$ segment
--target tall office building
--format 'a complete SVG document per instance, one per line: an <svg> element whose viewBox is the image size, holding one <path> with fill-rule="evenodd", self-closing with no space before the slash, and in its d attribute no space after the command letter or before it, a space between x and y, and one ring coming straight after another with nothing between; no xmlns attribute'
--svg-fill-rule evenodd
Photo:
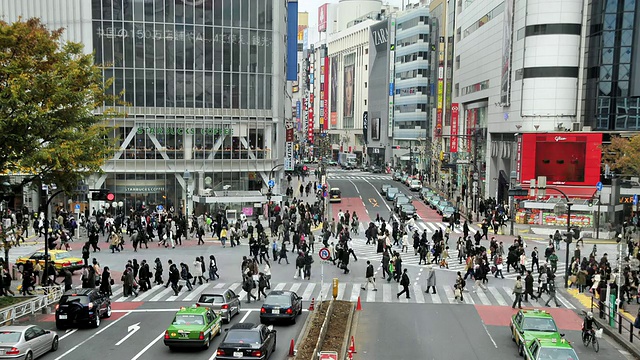
<svg viewBox="0 0 640 360"><path fill-rule="evenodd" d="M121 95L127 106L114 107L125 116L109 121L118 148L114 156L106 162L103 174L94 176L88 183L91 188L107 187L115 192L116 200L129 209L164 207L187 210L194 206L208 209L219 204L232 204L251 215L254 204L267 200L261 193L273 171L278 173L283 156L286 78L285 74L286 46L283 35L287 33L287 2L272 0L151 0L5 0L0 3L0 11L8 22L21 18L38 17L51 28L65 27L65 39L83 43L87 52L95 52L95 62L102 66L105 79L115 80L108 90L113 95Z"/></svg>

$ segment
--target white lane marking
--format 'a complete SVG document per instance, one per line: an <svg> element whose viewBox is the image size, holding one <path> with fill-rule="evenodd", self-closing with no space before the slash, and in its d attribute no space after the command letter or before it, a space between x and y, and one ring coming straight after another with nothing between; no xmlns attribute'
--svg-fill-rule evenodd
<svg viewBox="0 0 640 360"><path fill-rule="evenodd" d="M372 291L374 290L369 288L367 291L366 302L375 302L375 296L377 291Z"/></svg>
<svg viewBox="0 0 640 360"><path fill-rule="evenodd" d="M295 283L291 286L290 291L297 293L300 287L301 287L301 283Z"/></svg>
<svg viewBox="0 0 640 360"><path fill-rule="evenodd" d="M382 202L386 207L390 213L394 213L393 212L387 202L382 196L379 192L378 189L369 182L371 181L365 180L374 190L375 192L381 200Z"/></svg>
<svg viewBox="0 0 640 360"><path fill-rule="evenodd" d="M217 289L224 287L227 284L223 283L219 283L217 284L212 288Z"/></svg>
<svg viewBox="0 0 640 360"><path fill-rule="evenodd" d="M71 330L67 330L67 331L64 336L59 337L59 340L62 340L76 332L79 329L73 329Z"/></svg>
<svg viewBox="0 0 640 360"><path fill-rule="evenodd" d="M444 290L447 297L449 303L453 303L458 301L455 299L455 295L452 289L448 286L444 286Z"/></svg>
<svg viewBox="0 0 640 360"><path fill-rule="evenodd" d="M283 290L286 284L287 283L280 283L276 284L276 285L273 290L276 291L278 291Z"/></svg>
<svg viewBox="0 0 640 360"><path fill-rule="evenodd" d="M391 302L391 293L392 289L390 284L383 284L383 302L387 303Z"/></svg>
<svg viewBox="0 0 640 360"><path fill-rule="evenodd" d="M176 312L181 309L177 308L162 308L160 309L145 309L123 310L114 310L111 312L116 313L145 313L168 312ZM258 308L243 308L239 310L241 311L239 312L246 312L259 311L262 309ZM309 311L306 309L302 309L303 313Z"/></svg>
<svg viewBox="0 0 640 360"><path fill-rule="evenodd" d="M207 360L215 360L217 356L217 352L214 352L210 358Z"/></svg>
<svg viewBox="0 0 640 360"><path fill-rule="evenodd" d="M575 307L567 300L561 295L560 296L559 292L556 292L556 297L560 302L562 304L567 308L570 309L575 309Z"/></svg>
<svg viewBox="0 0 640 360"><path fill-rule="evenodd" d="M491 302L487 296L484 292L485 291L479 291L475 293L479 298L482 304L485 305L491 305Z"/></svg>
<svg viewBox="0 0 640 360"><path fill-rule="evenodd" d="M482 322L483 327L485 330L491 341L496 349L498 348L496 343L489 332L484 322Z"/></svg>
<svg viewBox="0 0 640 360"><path fill-rule="evenodd" d="M170 287L168 287L157 294L148 301L154 302L158 301L167 294L174 290Z"/></svg>
<svg viewBox="0 0 640 360"><path fill-rule="evenodd" d="M205 290L208 288L208 285L204 284L202 285L201 285L197 288L193 290L190 294L183 299L181 300L184 301L191 301L197 297Z"/></svg>
<svg viewBox="0 0 640 360"><path fill-rule="evenodd" d="M496 300L500 306L506 306L508 305L506 301L505 301L503 297L495 287L489 287L489 290L492 295Z"/></svg>
<svg viewBox="0 0 640 360"><path fill-rule="evenodd" d="M309 301L312 299L311 297L315 288L316 284L314 283L309 283L304 291L303 296L302 294L303 300L304 301Z"/></svg>
<svg viewBox="0 0 640 360"><path fill-rule="evenodd" d="M131 313L127 312L121 317L113 321L106 326L102 328L98 331L93 334L89 337L70 349L55 359L55 360L59 360L63 358L72 352L92 339L108 329L119 321L123 319L128 315Z"/></svg>
<svg viewBox="0 0 640 360"><path fill-rule="evenodd" d="M442 302L440 298L438 293L434 293L432 292L430 293L432 301L432 302L436 304L441 304Z"/></svg>
<svg viewBox="0 0 640 360"><path fill-rule="evenodd" d="M146 291L142 294L136 297L133 301L141 301L150 296L157 293L159 289L162 289L162 286L156 286ZM118 302L120 299L117 300L117 301Z"/></svg>
<svg viewBox="0 0 640 360"><path fill-rule="evenodd" d="M328 296L331 285L331 283L323 283L322 285L320 297L322 301L328 299Z"/></svg>
<svg viewBox="0 0 640 360"><path fill-rule="evenodd" d="M407 300L406 294L404 294L397 300L401 303L408 303L408 298ZM397 290L398 290L396 294L402 291L403 291L404 288L401 285L397 284ZM410 290L409 292L409 297L410 295Z"/></svg>
<svg viewBox="0 0 640 360"><path fill-rule="evenodd" d="M243 316L239 322L240 323L244 323L249 315L251 314L251 311L247 311L247 313Z"/></svg>
<svg viewBox="0 0 640 360"><path fill-rule="evenodd" d="M360 291L361 289L359 284L353 284L352 289L352 291L350 297L350 301L352 302L356 302L360 296Z"/></svg>
<svg viewBox="0 0 640 360"><path fill-rule="evenodd" d="M359 196L360 193L357 187L353 181L351 180L349 180L352 184L356 190Z"/></svg>
<svg viewBox="0 0 640 360"><path fill-rule="evenodd" d="M417 303L424 303L425 301L422 289L419 285L415 284L413 287L414 289L414 294L416 302Z"/></svg>
<svg viewBox="0 0 640 360"><path fill-rule="evenodd" d="M345 291L346 289L346 284L344 283L339 283L338 286L338 294L336 300L343 300Z"/></svg>
<svg viewBox="0 0 640 360"><path fill-rule="evenodd" d="M154 339L148 344L139 352L130 360L136 360L138 359L150 348L164 336L164 331L161 333Z"/></svg>

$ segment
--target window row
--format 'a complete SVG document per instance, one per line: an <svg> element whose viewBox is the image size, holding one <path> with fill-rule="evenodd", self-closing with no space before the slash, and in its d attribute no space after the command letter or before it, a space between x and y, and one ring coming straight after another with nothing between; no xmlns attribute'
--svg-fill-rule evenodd
<svg viewBox="0 0 640 360"><path fill-rule="evenodd" d="M271 109L272 103L272 79L270 75L264 75L212 72L136 70L106 69L103 72L105 79L114 79L112 86L107 91L112 95L117 96L124 92L123 99L129 106L146 107L213 108L238 109Z"/></svg>
<svg viewBox="0 0 640 360"><path fill-rule="evenodd" d="M486 23L495 18L499 15L503 13L505 5L504 1L478 20L464 30L464 37L468 36L475 31L486 24Z"/></svg>
<svg viewBox="0 0 640 360"><path fill-rule="evenodd" d="M138 68L236 71L256 73L270 73L272 69L272 32L245 29L195 26L146 24L136 24L129 22L94 22L94 43L96 63L109 65L115 67Z"/></svg>
<svg viewBox="0 0 640 360"><path fill-rule="evenodd" d="M421 24L425 24L428 20L428 16L421 16L403 22L398 24L397 26L398 30L404 30L417 26Z"/></svg>
<svg viewBox="0 0 640 360"><path fill-rule="evenodd" d="M271 29L273 25L273 0L200 0L196 1L188 0L92 0L92 18L96 20L114 20L143 21L161 23L175 23L230 26L234 26L259 29Z"/></svg>
<svg viewBox="0 0 640 360"><path fill-rule="evenodd" d="M419 93L423 95L427 95L428 93L428 87L426 86L413 86L415 87L401 88L403 89L396 88L396 95L402 96L406 96L415 95Z"/></svg>
<svg viewBox="0 0 640 360"><path fill-rule="evenodd" d="M395 105L395 111L401 113L412 113L417 111L415 110L426 111L430 108L427 104L419 103L421 104L417 104L413 104L399 105Z"/></svg>
<svg viewBox="0 0 640 360"><path fill-rule="evenodd" d="M429 53L430 52L424 51L425 52L421 51L418 52L406 55L396 57L396 62L405 63L416 61L419 59L428 59Z"/></svg>
<svg viewBox="0 0 640 360"><path fill-rule="evenodd" d="M418 76L426 77L430 75L430 70L428 69L413 69L415 70L410 70L402 72L397 72L396 75L396 79L404 80L405 79L412 79Z"/></svg>
<svg viewBox="0 0 640 360"><path fill-rule="evenodd" d="M426 43L429 39L429 34L418 34L399 40L397 40L396 43L399 47L404 46L408 46L419 42L422 43Z"/></svg>

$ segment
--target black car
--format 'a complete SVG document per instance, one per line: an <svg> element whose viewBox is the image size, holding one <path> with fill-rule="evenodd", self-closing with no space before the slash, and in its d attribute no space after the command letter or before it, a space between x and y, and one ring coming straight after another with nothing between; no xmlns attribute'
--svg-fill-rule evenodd
<svg viewBox="0 0 640 360"><path fill-rule="evenodd" d="M416 208L411 204L405 204L400 206L400 215L403 220L407 220L411 218L415 218L416 216Z"/></svg>
<svg viewBox="0 0 640 360"><path fill-rule="evenodd" d="M73 289L68 291L63 294L56 308L55 314L56 328L62 330L74 326L84 326L99 327L102 318L108 318L112 315L111 302L108 296L96 289L82 288L84 289Z"/></svg>
<svg viewBox="0 0 640 360"><path fill-rule="evenodd" d="M220 360L229 359L269 359L275 350L276 346L276 330L271 326L266 326L261 324L245 323L239 323L226 330L225 336L218 348L216 354L216 359Z"/></svg>
<svg viewBox="0 0 640 360"><path fill-rule="evenodd" d="M292 323L296 323L296 317L302 313L302 297L298 296L295 292L287 291L278 291L274 290L269 293L264 301L260 311L260 321L264 324L268 322L280 320L288 320Z"/></svg>

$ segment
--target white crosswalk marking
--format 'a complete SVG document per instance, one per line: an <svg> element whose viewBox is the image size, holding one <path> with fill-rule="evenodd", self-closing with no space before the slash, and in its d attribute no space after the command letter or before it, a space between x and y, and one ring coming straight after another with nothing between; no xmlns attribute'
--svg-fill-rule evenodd
<svg viewBox="0 0 640 360"><path fill-rule="evenodd" d="M371 287L363 293L361 289L362 283L348 282L341 282L338 287L338 300L343 300L355 302L359 299L364 302L445 304L476 304L502 306L510 306L514 298L511 294L512 288L505 286L487 286L487 290L478 289L477 292L464 292L464 302L455 301L453 287L450 285L444 285L436 286L436 294L425 293L426 286L420 283L410 286L410 300L404 294L398 299L395 295L403 289L399 284L383 282L378 287L379 291L374 291ZM137 297L122 297L122 288L120 284L113 286L112 302L195 302L199 295L211 289L224 289L228 288L235 291L240 296L241 300L246 300L247 293L240 289L241 283L219 283L214 285L206 284L195 286L193 291L181 291L178 296L174 296L172 289L157 285L148 291L142 293ZM273 290L288 290L297 292L306 302L315 299L320 302L320 292L323 300L331 299L332 285L329 281L323 284L309 282L283 283L273 283ZM572 309L576 308L563 295L557 294L558 302L565 308ZM543 308L544 300L536 301L529 299L522 306Z"/></svg>

